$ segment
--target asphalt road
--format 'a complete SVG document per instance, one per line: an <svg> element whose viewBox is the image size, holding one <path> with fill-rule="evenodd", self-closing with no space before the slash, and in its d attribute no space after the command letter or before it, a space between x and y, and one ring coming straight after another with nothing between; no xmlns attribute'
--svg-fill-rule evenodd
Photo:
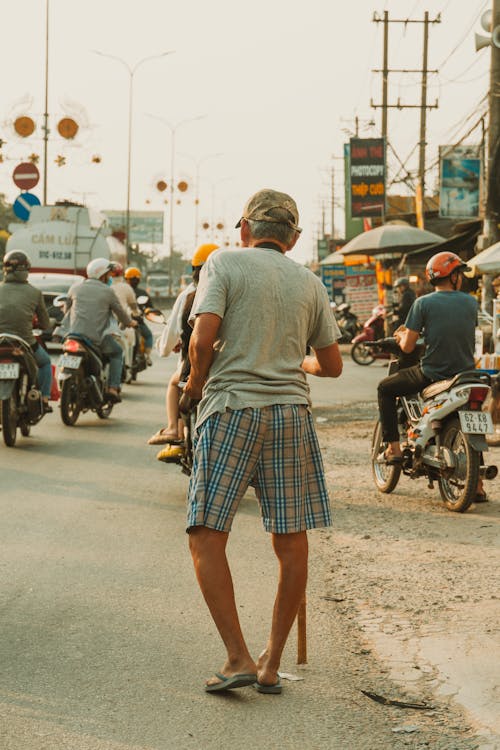
<svg viewBox="0 0 500 750"><path fill-rule="evenodd" d="M249 688L224 696L205 695L202 683L223 663L223 651L195 583L184 530L187 479L176 466L167 466L154 459L156 449L146 445L147 437L163 423L164 387L175 364L173 358L155 361L154 367L140 374L138 383L125 389L125 399L104 422L92 414L82 415L74 428L63 426L57 409L10 449L0 444L1 509L0 604L0 749L5 750L123 750L215 749L225 745L292 749L385 750L407 746L405 735L393 734L393 719L359 693L359 667L352 667L356 646L339 620L311 608L309 614L309 666L297 668L295 634L290 638L281 669L303 679L287 681L283 696L261 696ZM274 594L276 566L267 535L262 532L256 505L250 494L241 505L229 547L243 627L253 654L258 655L266 640ZM343 381L314 381L316 403L335 403L355 399L362 388L362 400L373 401L375 384L383 372L379 364L363 369L347 361ZM315 542L311 542L311 588L317 590L325 574L315 566ZM435 744L436 748L456 750L457 746Z"/></svg>

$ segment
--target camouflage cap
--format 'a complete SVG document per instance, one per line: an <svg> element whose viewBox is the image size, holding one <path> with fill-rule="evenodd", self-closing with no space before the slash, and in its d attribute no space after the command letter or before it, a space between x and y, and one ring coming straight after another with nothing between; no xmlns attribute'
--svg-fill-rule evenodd
<svg viewBox="0 0 500 750"><path fill-rule="evenodd" d="M293 199L289 195L270 189L262 189L253 195L247 202L243 210L242 218L236 223L236 228L240 227L242 219L266 222L286 224L297 232L303 231L298 225L299 217L297 205Z"/></svg>

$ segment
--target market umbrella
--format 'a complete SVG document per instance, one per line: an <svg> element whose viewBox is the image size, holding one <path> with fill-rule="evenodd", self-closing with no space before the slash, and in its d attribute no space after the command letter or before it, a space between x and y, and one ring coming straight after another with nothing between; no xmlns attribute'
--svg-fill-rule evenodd
<svg viewBox="0 0 500 750"><path fill-rule="evenodd" d="M323 259L319 264L320 266L333 265L349 265L366 264L370 262L370 257L364 254L360 255L352 255L347 258L345 258L342 251L336 251Z"/></svg>
<svg viewBox="0 0 500 750"><path fill-rule="evenodd" d="M465 275L470 277L482 274L500 274L500 242L497 242L478 254L474 256L467 261L467 265L473 270Z"/></svg>
<svg viewBox="0 0 500 750"><path fill-rule="evenodd" d="M362 254L377 255L391 253L395 255L404 254L409 248L414 249L444 241L444 238L434 233L405 224L386 224L358 235L342 247L342 254L346 255L353 254Z"/></svg>

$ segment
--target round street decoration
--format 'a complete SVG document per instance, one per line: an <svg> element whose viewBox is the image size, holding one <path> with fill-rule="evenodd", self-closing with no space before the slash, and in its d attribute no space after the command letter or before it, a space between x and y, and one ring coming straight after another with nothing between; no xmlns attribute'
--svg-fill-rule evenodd
<svg viewBox="0 0 500 750"><path fill-rule="evenodd" d="M40 177L39 171L36 165L30 162L23 162L15 167L13 174L13 180L16 186L22 190L26 191L32 189L38 184Z"/></svg>
<svg viewBox="0 0 500 750"><path fill-rule="evenodd" d="M78 131L79 127L77 123L71 118L66 117L61 119L57 125L57 129L59 133L63 138L68 139L73 139L76 135Z"/></svg>
<svg viewBox="0 0 500 750"><path fill-rule="evenodd" d="M177 187L180 192L186 192L188 188L188 185L186 181L182 180L178 183Z"/></svg>
<svg viewBox="0 0 500 750"><path fill-rule="evenodd" d="M157 189L161 192L165 191L167 187L167 183L163 180L159 180L156 184Z"/></svg>
<svg viewBox="0 0 500 750"><path fill-rule="evenodd" d="M31 117L25 116L19 116L14 122L14 129L16 133L22 137L28 137L34 132L35 128L35 123Z"/></svg>

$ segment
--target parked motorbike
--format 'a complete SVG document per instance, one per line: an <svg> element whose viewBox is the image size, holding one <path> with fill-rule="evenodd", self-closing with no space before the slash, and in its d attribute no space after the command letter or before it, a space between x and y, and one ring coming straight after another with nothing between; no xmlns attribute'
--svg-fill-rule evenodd
<svg viewBox="0 0 500 750"><path fill-rule="evenodd" d="M351 311L351 305L347 301L334 307L333 311L338 325L341 332L341 337L337 343L349 343L363 330L356 314Z"/></svg>
<svg viewBox="0 0 500 750"><path fill-rule="evenodd" d="M386 310L384 306L379 304L373 308L371 316L365 322L360 333L353 338L350 354L355 363L363 366L372 364L377 359L389 359L391 354L379 348L365 345L368 343L374 342L384 337Z"/></svg>
<svg viewBox="0 0 500 750"><path fill-rule="evenodd" d="M18 426L23 436L29 436L31 427L39 422L45 414L42 395L37 385L38 367L30 345L22 338L13 334L1 333L0 338L0 411L3 440L6 446L11 447L15 445Z"/></svg>
<svg viewBox="0 0 500 750"><path fill-rule="evenodd" d="M442 500L449 511L465 512L475 499L479 479L494 479L498 471L496 465L484 465L483 453L488 450L485 436L494 431L490 413L481 410L491 388L491 376L479 369L460 373L450 379L433 383L419 393L397 398L398 421L402 451L402 464L388 465L383 454L388 445L383 441L380 420L375 425L371 448L372 472L376 486L382 493L390 493L395 489L402 474L414 479L426 476L429 489L437 482ZM389 374L413 363L406 361L394 338L377 341L377 346L383 347L394 357L389 364Z"/></svg>
<svg viewBox="0 0 500 750"><path fill-rule="evenodd" d="M80 414L90 410L96 412L99 418L104 419L110 416L115 402L106 396L107 389L109 365L98 350L92 346L86 338L77 334L70 334L64 341L62 347L62 354L58 362L59 372L58 376L61 392L60 403L61 417L64 424L71 426L75 424Z"/></svg>

